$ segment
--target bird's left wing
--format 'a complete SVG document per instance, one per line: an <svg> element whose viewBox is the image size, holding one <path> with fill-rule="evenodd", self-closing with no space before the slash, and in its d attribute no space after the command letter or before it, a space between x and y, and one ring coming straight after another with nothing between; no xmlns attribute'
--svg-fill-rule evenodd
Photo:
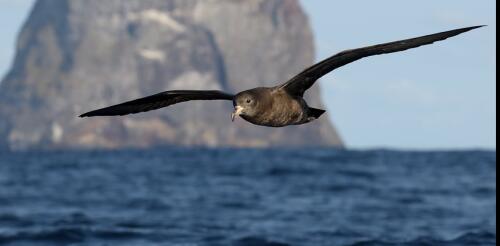
<svg viewBox="0 0 500 246"><path fill-rule="evenodd" d="M425 45L429 45L435 42L444 40L458 35L484 26L475 26L473 27L463 28L420 37L367 47L345 51L331 57L309 68L279 87L286 90L290 94L298 96L303 96L304 92L310 88L320 78L332 71L338 68L366 57L403 51Z"/></svg>
<svg viewBox="0 0 500 246"><path fill-rule="evenodd" d="M81 115L80 117L109 116L121 116L150 111L173 105L179 103L195 100L227 100L232 101L235 96L219 91L201 91L183 90L181 91L168 91L151 96L139 99L109 107L97 110Z"/></svg>

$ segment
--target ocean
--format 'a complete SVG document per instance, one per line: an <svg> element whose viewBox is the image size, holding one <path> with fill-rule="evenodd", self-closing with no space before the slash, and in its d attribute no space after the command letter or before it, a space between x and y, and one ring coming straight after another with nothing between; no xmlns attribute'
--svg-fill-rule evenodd
<svg viewBox="0 0 500 246"><path fill-rule="evenodd" d="M109 245L226 246L400 246L427 246L496 245L496 152L480 151L436 152L415 152L380 150L360 151L325 149L194 149L165 147L153 150L0 152L0 245Z"/></svg>

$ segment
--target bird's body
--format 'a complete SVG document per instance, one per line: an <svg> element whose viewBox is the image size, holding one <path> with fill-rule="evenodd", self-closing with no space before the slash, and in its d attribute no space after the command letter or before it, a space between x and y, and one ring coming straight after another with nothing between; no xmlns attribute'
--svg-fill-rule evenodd
<svg viewBox="0 0 500 246"><path fill-rule="evenodd" d="M308 114L308 108L306 101L301 97L295 97L287 93L283 90L275 87L273 88L258 88L246 91L239 94L239 97L245 99L245 96L251 96L255 98L256 105L254 107L256 113L251 113L241 114L241 117L252 124L273 127L281 127L291 125L298 125L307 123L311 121L310 117ZM235 104L235 108L239 104L244 104L247 102L243 101Z"/></svg>
<svg viewBox="0 0 500 246"><path fill-rule="evenodd" d="M403 51L440 41L483 26L474 26L476 27L463 28L421 37L345 51L331 57L305 70L284 84L275 87L263 88L257 88L241 92L236 95L229 94L219 91L169 91L91 112L85 114L80 117L107 116L119 116L149 111L169 106L178 103L194 100L224 100L233 101L235 110L232 116L233 121L238 116L253 124L271 127L280 127L305 124L317 119L327 111L309 107L304 98L304 94L320 78L334 70L348 64L366 57Z"/></svg>

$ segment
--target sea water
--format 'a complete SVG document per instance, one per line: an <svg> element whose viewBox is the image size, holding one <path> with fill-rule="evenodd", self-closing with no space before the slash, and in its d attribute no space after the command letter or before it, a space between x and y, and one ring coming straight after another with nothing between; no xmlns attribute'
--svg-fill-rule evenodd
<svg viewBox="0 0 500 246"><path fill-rule="evenodd" d="M496 152L478 151L448 152L354 151L326 149L183 149L166 147L152 150L36 152L0 152L0 245L99 245L244 246L297 245L301 246L400 245L496 245Z"/></svg>

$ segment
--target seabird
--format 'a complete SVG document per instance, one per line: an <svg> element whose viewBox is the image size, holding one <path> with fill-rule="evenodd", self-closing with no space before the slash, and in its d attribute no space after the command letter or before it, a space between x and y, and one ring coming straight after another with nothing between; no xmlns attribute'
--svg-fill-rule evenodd
<svg viewBox="0 0 500 246"><path fill-rule="evenodd" d="M82 115L79 117L110 116L121 116L154 110L170 106L179 103L195 100L225 100L233 102L234 110L231 117L233 121L238 116L253 124L270 127L281 127L305 124L317 119L327 111L309 107L304 98L304 94L317 80L336 69L366 57L404 51L447 39L484 26L475 26L430 35L362 48L343 51L305 70L285 83L275 87L257 88L241 92L235 95L219 91L207 91L185 90L168 91L151 96L94 111Z"/></svg>

